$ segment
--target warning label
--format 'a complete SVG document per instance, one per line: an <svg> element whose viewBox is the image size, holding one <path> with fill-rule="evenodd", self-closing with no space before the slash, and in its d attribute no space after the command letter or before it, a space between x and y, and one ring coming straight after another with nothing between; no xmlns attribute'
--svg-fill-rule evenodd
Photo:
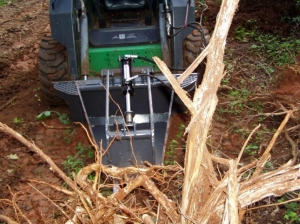
<svg viewBox="0 0 300 224"><path fill-rule="evenodd" d="M119 39L119 40L130 39L136 39L137 37L138 36L134 33L131 33L127 34L121 34L115 35L111 38L114 40Z"/></svg>

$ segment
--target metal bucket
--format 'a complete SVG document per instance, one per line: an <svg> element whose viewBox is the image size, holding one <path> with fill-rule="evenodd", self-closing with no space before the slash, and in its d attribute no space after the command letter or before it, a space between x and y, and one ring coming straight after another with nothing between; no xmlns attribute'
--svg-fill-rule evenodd
<svg viewBox="0 0 300 224"><path fill-rule="evenodd" d="M69 106L71 113L71 117L75 121L87 122L91 133L96 143L102 142L103 151L106 152L103 157L103 163L121 167L141 165L145 160L152 164L162 164L172 104L174 92L161 83L149 77L140 77L134 80L134 94L131 98L131 108L133 112L133 122L129 125L124 121L125 99L122 93L122 80L118 77L108 77L102 79L59 82L54 84L55 91L56 95L65 100ZM159 79L166 82L165 77L161 75Z"/></svg>

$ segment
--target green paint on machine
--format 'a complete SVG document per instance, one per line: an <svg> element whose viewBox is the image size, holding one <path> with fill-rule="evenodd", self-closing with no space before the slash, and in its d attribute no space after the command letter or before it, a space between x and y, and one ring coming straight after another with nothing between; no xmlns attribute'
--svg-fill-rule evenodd
<svg viewBox="0 0 300 224"><path fill-rule="evenodd" d="M101 69L117 69L121 67L118 60L120 56L125 56L126 54L137 55L141 57L145 57L151 59L155 56L162 58L161 48L161 44L146 44L148 45L128 46L109 47L101 48L89 48L89 55L90 75L96 74L100 74ZM133 63L133 67L145 67L154 66L154 64L144 60L140 59L135 59ZM154 69L156 70L157 68L155 65Z"/></svg>

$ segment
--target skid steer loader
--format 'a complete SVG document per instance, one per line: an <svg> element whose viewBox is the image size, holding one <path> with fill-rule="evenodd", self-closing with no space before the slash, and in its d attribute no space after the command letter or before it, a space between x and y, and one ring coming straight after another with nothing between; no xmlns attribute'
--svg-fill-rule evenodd
<svg viewBox="0 0 300 224"><path fill-rule="evenodd" d="M46 100L52 105L59 104L64 101L68 104L72 120L87 123L94 141L99 144L106 150L103 159L103 163L121 167L142 165L144 161L154 164L162 164L171 111L184 111L184 107L169 85L168 81L153 62L152 57L156 56L162 59L170 68L176 76L195 59L208 42L208 31L195 22L195 8L194 1L176 0L50 0L50 15L51 35L42 39L39 52L39 77ZM187 91L192 90L198 83L200 75L196 70L182 85Z"/></svg>

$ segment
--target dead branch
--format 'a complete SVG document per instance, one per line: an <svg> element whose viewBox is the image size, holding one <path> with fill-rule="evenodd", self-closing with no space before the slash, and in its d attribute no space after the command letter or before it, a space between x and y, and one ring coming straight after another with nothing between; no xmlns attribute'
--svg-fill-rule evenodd
<svg viewBox="0 0 300 224"><path fill-rule="evenodd" d="M229 166L229 160L227 159L221 158L209 153L210 154L208 154L211 160L220 164L222 164L228 166Z"/></svg>
<svg viewBox="0 0 300 224"><path fill-rule="evenodd" d="M7 106L13 102L18 96L14 96L16 97L12 97L10 100L6 101L8 102L6 103L2 106L0 108L0 112L2 110Z"/></svg>
<svg viewBox="0 0 300 224"><path fill-rule="evenodd" d="M86 135L87 136L90 143L90 145L91 143L93 147L97 150L99 147L94 141L91 137L90 134L83 124L79 122L74 122L74 124L79 125L80 125L81 128L85 131Z"/></svg>
<svg viewBox="0 0 300 224"><path fill-rule="evenodd" d="M6 20L0 23L0 25L1 25L8 22L13 20L14 19L10 19Z"/></svg>
<svg viewBox="0 0 300 224"><path fill-rule="evenodd" d="M263 116L270 117L277 116L286 115L289 111L286 110L286 111L279 112L275 113L277 112L265 113L259 113L252 116L251 117L251 118Z"/></svg>
<svg viewBox="0 0 300 224"><path fill-rule="evenodd" d="M142 217L144 223L147 224L154 224L150 216L146 214L145 213Z"/></svg>
<svg viewBox="0 0 300 224"><path fill-rule="evenodd" d="M239 158L237 161L231 160L229 162L229 170L228 189L228 195L227 199L228 203L228 208L229 220L228 218L229 223L239 223L238 220L238 188L237 173L238 175L237 165Z"/></svg>
<svg viewBox="0 0 300 224"><path fill-rule="evenodd" d="M199 214L200 219L198 220L200 224L201 223L208 223L209 220L211 215L216 213L216 210L223 209L224 207L223 205L221 209L218 205L220 204L224 205L225 201L225 194L228 181L228 177L225 177L215 189L203 206L200 211L201 214ZM221 212L221 215L223 215L223 212ZM221 221L217 221L218 224Z"/></svg>
<svg viewBox="0 0 300 224"><path fill-rule="evenodd" d="M7 224L19 224L19 222L16 222L10 218L6 216L0 214L0 220L7 222Z"/></svg>
<svg viewBox="0 0 300 224"><path fill-rule="evenodd" d="M208 45L203 51L193 62L182 74L178 79L178 83L180 84L192 73L205 58L210 52L212 50L211 43L208 44Z"/></svg>
<svg viewBox="0 0 300 224"><path fill-rule="evenodd" d="M243 145L242 149L241 149L237 159L238 164L240 160L245 149L248 144L248 143L250 140L253 134L259 129L261 125L260 124L255 127L247 138Z"/></svg>
<svg viewBox="0 0 300 224"><path fill-rule="evenodd" d="M283 205L293 202L300 201L300 197L296 197L298 198L291 199L283 202L270 204L260 206L256 207L247 208L247 211L251 210L255 210L257 209L269 207Z"/></svg>
<svg viewBox="0 0 300 224"><path fill-rule="evenodd" d="M285 126L289 119L292 115L294 111L295 110L289 110L284 119L275 133L272 138L270 142L265 151L259 160L257 164L257 167L255 171L254 172L253 176L250 178L254 178L258 176L262 171L264 167L270 156L270 152L272 148L275 143L277 138Z"/></svg>
<svg viewBox="0 0 300 224"><path fill-rule="evenodd" d="M159 68L167 78L168 80L171 84L174 90L180 98L182 101L192 114L196 114L194 113L196 112L193 104L189 97L188 97L186 92L181 88L179 81L176 80L173 75L169 69L166 64L157 57L153 57L153 59Z"/></svg>
<svg viewBox="0 0 300 224"><path fill-rule="evenodd" d="M288 140L292 148L292 157L293 155L292 163L295 164L297 160L299 153L297 144L292 140L288 133L286 129L284 130L286 131L284 131L286 139Z"/></svg>
<svg viewBox="0 0 300 224"><path fill-rule="evenodd" d="M298 125L297 125L293 127L287 129L288 132L291 131L295 130L299 128L300 128L300 124Z"/></svg>
<svg viewBox="0 0 300 224"><path fill-rule="evenodd" d="M246 171L247 171L255 167L257 163L256 159L255 161L254 161L249 164L245 166L240 168L238 171L238 173L239 175L245 172Z"/></svg>
<svg viewBox="0 0 300 224"><path fill-rule="evenodd" d="M57 191L58 191L70 196L74 196L75 194L75 193L66 189L62 187L47 183L48 182L33 180L30 179L27 181L39 184L46 185L56 190Z"/></svg>
<svg viewBox="0 0 300 224"><path fill-rule="evenodd" d="M300 188L300 174L299 170L300 166L299 164L295 166L290 166L291 162L285 166L278 169L272 172L266 173L248 181L241 183L240 188L238 199L240 204L243 209L250 205L264 198L271 196L280 196L286 192L290 191L299 190Z"/></svg>

